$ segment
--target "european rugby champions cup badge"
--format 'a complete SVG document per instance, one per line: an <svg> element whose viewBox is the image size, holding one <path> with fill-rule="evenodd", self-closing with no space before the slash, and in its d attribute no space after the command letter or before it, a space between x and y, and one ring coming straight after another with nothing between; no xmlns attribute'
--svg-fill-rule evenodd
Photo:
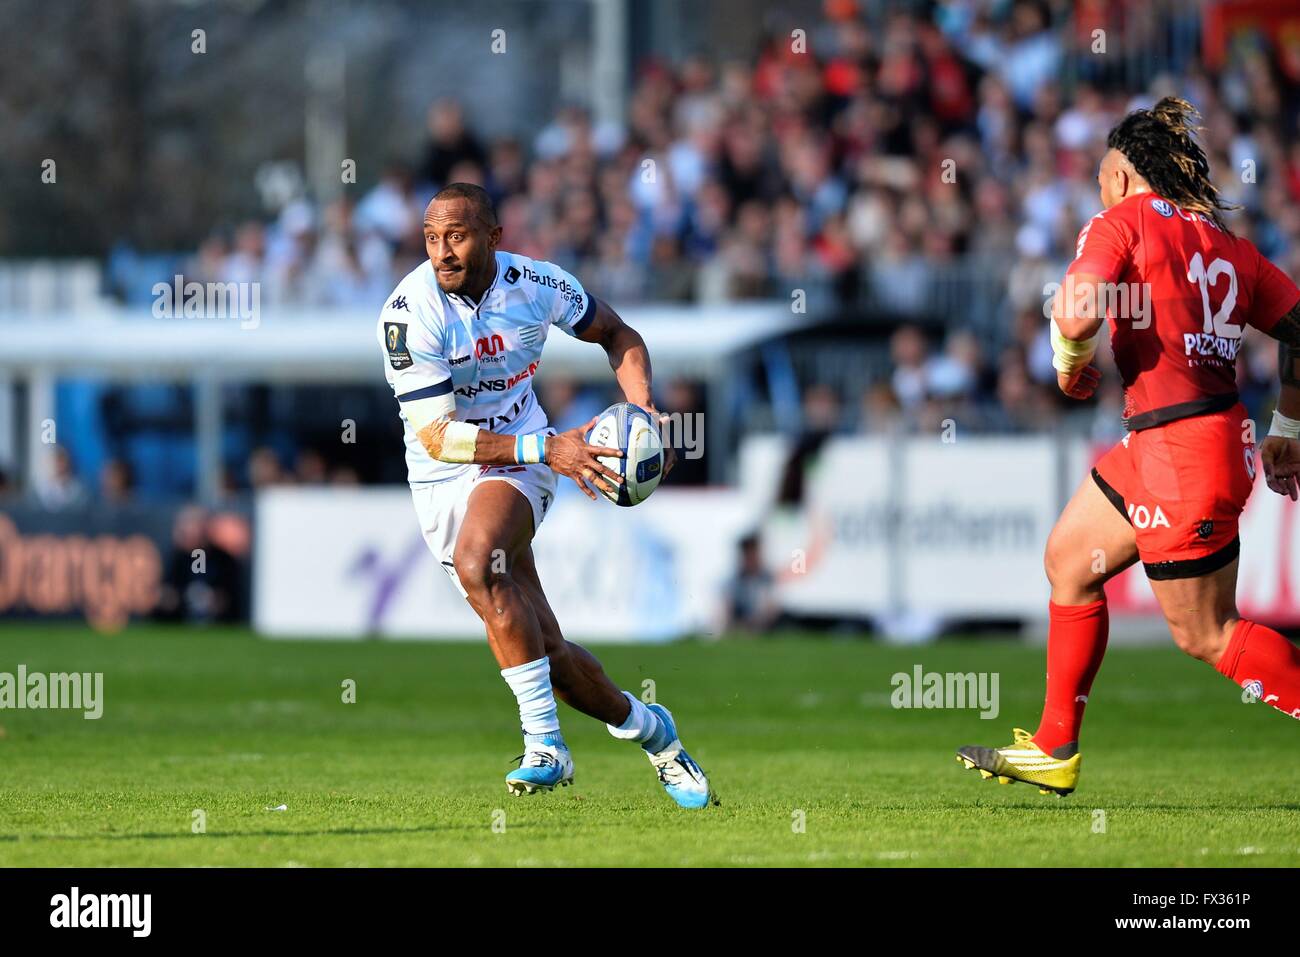
<svg viewBox="0 0 1300 957"><path fill-rule="evenodd" d="M408 324L395 322L385 322L385 342L390 363L393 369L400 370L411 366L413 362L407 348L407 332Z"/></svg>

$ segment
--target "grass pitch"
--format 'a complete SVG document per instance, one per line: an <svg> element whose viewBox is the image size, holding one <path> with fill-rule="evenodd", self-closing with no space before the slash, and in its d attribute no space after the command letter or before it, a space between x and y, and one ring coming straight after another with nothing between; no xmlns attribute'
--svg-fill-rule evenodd
<svg viewBox="0 0 1300 957"><path fill-rule="evenodd" d="M103 671L105 714L95 721L71 711L0 710L0 865L255 866L861 865L1294 866L1300 863L1300 775L1294 723L1263 704L1244 704L1234 686L1171 647L1110 650L1095 688L1085 733L1081 789L1068 798L1044 797L1027 785L1000 786L961 769L952 752L960 743L1009 743L1011 725L1035 727L1042 696L1043 650L1010 642L954 641L917 649L789 635L775 640L595 648L616 681L637 693L648 678L677 717L687 746L711 775L724 804L701 812L681 812L663 793L638 746L613 740L600 725L561 706L561 719L576 762L576 786L523 799L508 796L502 780L520 746L514 703L484 644L260 641L246 632L138 627L108 638L77 627L7 626L0 630L0 672ZM891 707L891 676L920 664L929 672L998 672L1001 714L983 721L976 710L901 710ZM356 681L356 703L342 702L344 680Z"/></svg>

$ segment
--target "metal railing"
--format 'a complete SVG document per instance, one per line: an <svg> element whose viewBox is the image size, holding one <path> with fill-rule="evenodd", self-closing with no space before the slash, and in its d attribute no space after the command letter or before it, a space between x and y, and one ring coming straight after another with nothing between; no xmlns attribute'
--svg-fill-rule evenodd
<svg viewBox="0 0 1300 957"><path fill-rule="evenodd" d="M37 316L57 312L84 312L101 310L111 303L102 293L102 265L96 259L49 259L45 260L0 260L0 314L11 313Z"/></svg>

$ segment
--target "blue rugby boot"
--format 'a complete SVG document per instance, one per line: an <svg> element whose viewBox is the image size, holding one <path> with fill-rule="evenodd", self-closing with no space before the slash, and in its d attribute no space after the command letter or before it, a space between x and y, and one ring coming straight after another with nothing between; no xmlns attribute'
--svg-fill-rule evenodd
<svg viewBox="0 0 1300 957"><path fill-rule="evenodd" d="M687 809L700 809L712 804L717 805L721 803L714 793L704 772L682 747L671 713L662 705L652 704L647 706L661 721L661 729L642 745L666 792L680 806Z"/></svg>
<svg viewBox="0 0 1300 957"><path fill-rule="evenodd" d="M543 791L551 791L557 786L567 786L574 781L574 765L569 751L559 733L541 735L527 735L525 739L525 753L517 758L520 763L518 768L508 773L506 777L507 790L515 796Z"/></svg>

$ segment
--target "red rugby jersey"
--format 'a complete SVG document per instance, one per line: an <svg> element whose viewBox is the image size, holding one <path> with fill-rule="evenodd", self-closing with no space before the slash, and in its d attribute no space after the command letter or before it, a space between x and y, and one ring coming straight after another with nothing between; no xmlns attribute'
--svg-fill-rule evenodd
<svg viewBox="0 0 1300 957"><path fill-rule="evenodd" d="M1154 193L1138 193L1093 217L1079 233L1076 257L1067 271L1067 277L1081 272L1097 275L1114 286L1107 290L1112 350L1126 390L1125 424L1131 431L1149 428L1182 418L1230 408L1237 401L1235 362L1245 324L1267 332L1300 298L1300 289L1249 242L1219 229L1207 215L1184 211Z"/></svg>

